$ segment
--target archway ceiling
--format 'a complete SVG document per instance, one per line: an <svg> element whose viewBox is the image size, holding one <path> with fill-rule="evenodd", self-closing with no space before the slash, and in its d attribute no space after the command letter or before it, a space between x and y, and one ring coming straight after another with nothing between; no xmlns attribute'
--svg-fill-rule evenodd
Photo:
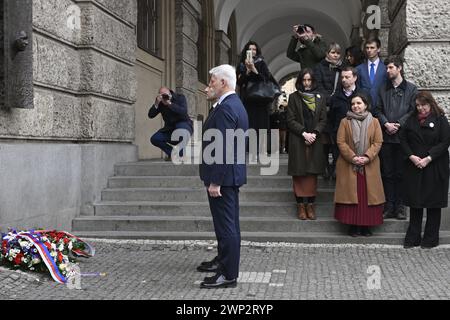
<svg viewBox="0 0 450 320"><path fill-rule="evenodd" d="M236 21L239 51L248 40L253 40L261 45L264 57L275 77L279 79L291 73L299 70L299 64L290 60L286 56L286 51L292 32L292 25L300 23L308 23L314 25L316 29L328 42L335 41L346 47L349 43L349 39L353 26L359 25L361 17L361 0L318 0L314 1L300 0L215 0L216 28L227 32L228 22L235 9L236 15Z"/></svg>

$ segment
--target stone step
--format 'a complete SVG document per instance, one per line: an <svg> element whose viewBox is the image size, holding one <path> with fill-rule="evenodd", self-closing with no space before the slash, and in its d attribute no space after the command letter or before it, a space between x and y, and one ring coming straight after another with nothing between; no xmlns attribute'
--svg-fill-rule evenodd
<svg viewBox="0 0 450 320"><path fill-rule="evenodd" d="M259 243L279 243L320 244L329 244L333 245L344 244L370 244L393 245L402 245L405 237L405 233L386 233L380 234L374 233L373 237L360 237L354 238L341 233L310 232L306 233L271 232L241 232L242 241L249 241ZM174 241L195 240L216 240L214 232L145 232L95 231L91 232L85 231L75 231L74 234L85 239L126 239L155 240L170 240ZM440 232L440 244L450 244L450 232Z"/></svg>
<svg viewBox="0 0 450 320"><path fill-rule="evenodd" d="M130 163L116 164L114 168L115 176L195 176L199 176L199 165L175 165L170 162L151 162L141 161L143 162ZM261 176L261 165L247 165L247 176ZM279 169L276 175L279 176L287 176L287 163L281 163Z"/></svg>
<svg viewBox="0 0 450 320"><path fill-rule="evenodd" d="M201 188L196 189L192 188L120 188L116 189L106 189L102 191L102 201L149 201L172 202L206 202L208 201L205 189ZM245 202L291 202L295 200L292 188L286 189L263 189L252 188L250 189L242 190L240 194L240 201ZM334 199L334 189L330 188L326 189L322 188L318 190L317 202L332 203Z"/></svg>
<svg viewBox="0 0 450 320"><path fill-rule="evenodd" d="M211 217L156 217L148 216L140 217L120 216L110 217L82 217L78 218L73 221L73 231L107 231L140 232L213 232L214 229ZM318 232L345 233L348 227L338 222L332 218L320 218L314 221L301 221L293 217L279 218L257 217L240 217L240 224L242 232L288 232L311 233ZM374 232L383 233L406 233L408 225L408 221L386 220L383 225L373 228Z"/></svg>
<svg viewBox="0 0 450 320"><path fill-rule="evenodd" d="M108 183L108 188L166 188L189 187L199 188L204 187L203 183L198 176L119 176L109 178ZM247 184L242 187L242 189L255 188L292 188L292 178L288 176L266 176L262 177L254 176L249 176L247 179ZM333 188L335 184L331 181L326 181L319 178L318 183L319 187Z"/></svg>
<svg viewBox="0 0 450 320"><path fill-rule="evenodd" d="M137 201L133 202L102 202L95 205L95 216L197 216L210 217L211 215L208 202L163 202ZM277 217L281 218L290 217L295 217L297 211L295 202L240 202L240 217ZM318 217L332 217L334 213L334 205L331 203L316 203L316 213Z"/></svg>

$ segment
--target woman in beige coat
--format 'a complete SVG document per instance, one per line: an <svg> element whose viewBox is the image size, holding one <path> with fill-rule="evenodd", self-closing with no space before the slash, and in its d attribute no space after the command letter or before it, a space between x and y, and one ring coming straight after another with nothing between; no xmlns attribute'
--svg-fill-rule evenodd
<svg viewBox="0 0 450 320"><path fill-rule="evenodd" d="M337 161L336 168L335 218L341 222L350 226L349 235L354 236L372 236L369 227L383 224L383 206L385 199L380 170L380 161L378 155L383 142L381 127L377 119L373 117L369 111L368 98L362 94L357 94L352 98L351 110L341 122L337 136L337 142L340 152L340 156Z"/></svg>

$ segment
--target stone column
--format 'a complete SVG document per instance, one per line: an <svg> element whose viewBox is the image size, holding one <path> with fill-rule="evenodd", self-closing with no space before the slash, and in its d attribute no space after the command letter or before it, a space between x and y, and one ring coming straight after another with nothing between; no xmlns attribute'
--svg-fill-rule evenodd
<svg viewBox="0 0 450 320"><path fill-rule="evenodd" d="M230 56L231 42L227 35L223 31L219 30L220 31L216 31L216 65L227 64L231 63L230 62Z"/></svg>
<svg viewBox="0 0 450 320"><path fill-rule="evenodd" d="M450 18L450 2L438 0L421 1L417 0L391 0L389 4L389 15L392 23L389 40L389 53L403 55L406 61L405 72L409 80L413 82L421 89L430 90L438 101L439 105L446 109L447 113L450 114L450 73L448 72L450 63L450 26L448 22Z"/></svg>
<svg viewBox="0 0 450 320"><path fill-rule="evenodd" d="M197 43L199 35L199 30L198 21L201 16L201 3L197 0L176 0L176 7L175 11L176 21L176 81L177 91L185 95L188 102L189 113L193 118L197 113L197 100L196 96L198 87L198 75L197 68L198 54Z"/></svg>

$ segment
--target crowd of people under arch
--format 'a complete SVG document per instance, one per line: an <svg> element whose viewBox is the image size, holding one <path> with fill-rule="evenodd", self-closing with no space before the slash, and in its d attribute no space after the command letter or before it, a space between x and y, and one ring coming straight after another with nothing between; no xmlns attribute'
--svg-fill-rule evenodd
<svg viewBox="0 0 450 320"><path fill-rule="evenodd" d="M370 227L381 225L387 219L407 220L406 208L410 206L410 221L404 244L405 249L414 247L433 248L439 244L439 232L442 208L447 208L448 201L450 128L444 110L438 105L430 92L418 90L416 86L405 79L403 60L398 56L391 56L383 62L380 58L381 42L376 38L368 38L362 47L352 46L344 51L340 45L334 42L328 45L311 25L295 25L287 51L287 57L299 63L301 67L296 83L297 91L290 95L281 112L277 112L277 123L281 132L280 154L288 151L288 174L293 177L293 187L298 209L298 218L302 220L316 220L315 204L317 195L319 176L336 180L335 205L335 219L349 226L348 233L352 237L373 235ZM253 82L269 82L271 75L258 44L250 40L243 49L237 71L239 92L248 114L250 129L271 129L270 113L271 103L246 99L246 88ZM423 209L427 209L427 220L423 236L422 232ZM286 130L289 135L287 144L285 136Z"/></svg>

